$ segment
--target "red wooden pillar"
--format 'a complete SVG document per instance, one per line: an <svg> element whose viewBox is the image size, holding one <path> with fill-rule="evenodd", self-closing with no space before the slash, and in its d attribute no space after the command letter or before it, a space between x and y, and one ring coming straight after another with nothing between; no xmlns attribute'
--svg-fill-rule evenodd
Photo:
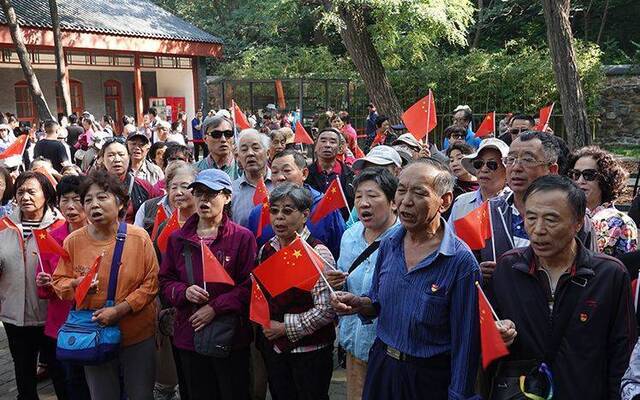
<svg viewBox="0 0 640 400"><path fill-rule="evenodd" d="M142 84L140 63L140 59L139 54L136 53L134 57L134 97L136 113L136 122L138 126L142 126L143 116L143 108L144 106L143 101Z"/></svg>

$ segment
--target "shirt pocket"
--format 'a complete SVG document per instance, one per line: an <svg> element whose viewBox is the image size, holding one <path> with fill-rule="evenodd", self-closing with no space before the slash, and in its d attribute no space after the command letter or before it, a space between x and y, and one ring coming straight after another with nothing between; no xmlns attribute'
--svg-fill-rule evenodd
<svg viewBox="0 0 640 400"><path fill-rule="evenodd" d="M413 312L413 317L411 323L413 333L418 337L425 338L425 341L430 343L444 345L449 342L449 302L446 297L425 293L421 293L417 301L416 307Z"/></svg>

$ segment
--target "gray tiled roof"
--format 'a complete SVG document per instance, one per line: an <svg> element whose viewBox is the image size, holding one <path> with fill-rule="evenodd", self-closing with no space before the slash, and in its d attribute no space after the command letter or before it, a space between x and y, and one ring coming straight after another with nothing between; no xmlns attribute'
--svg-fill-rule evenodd
<svg viewBox="0 0 640 400"><path fill-rule="evenodd" d="M222 40L196 27L156 5L150 0L57 0L61 23L61 29L68 30L126 36L131 36L201 42L222 44ZM51 23L48 0L11 0L21 25L30 27L51 28ZM0 24L5 24L6 20L4 14L0 8Z"/></svg>

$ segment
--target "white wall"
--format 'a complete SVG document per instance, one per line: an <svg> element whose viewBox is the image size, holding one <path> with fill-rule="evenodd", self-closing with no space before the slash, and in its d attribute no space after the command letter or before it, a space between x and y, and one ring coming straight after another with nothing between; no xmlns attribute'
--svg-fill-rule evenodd
<svg viewBox="0 0 640 400"><path fill-rule="evenodd" d="M187 115L187 128L188 136L192 138L191 125L191 121L195 115L195 100L193 80L193 74L191 70L157 69L153 69L156 73L157 87L157 97L184 97Z"/></svg>

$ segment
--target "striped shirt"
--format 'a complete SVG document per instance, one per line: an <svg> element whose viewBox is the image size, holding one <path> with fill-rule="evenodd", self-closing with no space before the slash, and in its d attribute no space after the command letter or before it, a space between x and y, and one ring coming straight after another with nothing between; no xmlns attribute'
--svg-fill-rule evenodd
<svg viewBox="0 0 640 400"><path fill-rule="evenodd" d="M41 226L42 220L35 221L29 220L21 220L23 239L25 240L30 236L31 236L33 229L37 229Z"/></svg>
<svg viewBox="0 0 640 400"><path fill-rule="evenodd" d="M470 250L453 232L451 227L442 219L444 235L438 250L425 256L411 271L407 271L403 244L406 231L402 225L393 229L381 243L369 296L378 313L377 337L385 344L415 357L427 358L443 354L451 354L451 380L449 388L449 398L466 398L472 396L479 361L478 298L475 282L481 280L478 264Z"/></svg>

